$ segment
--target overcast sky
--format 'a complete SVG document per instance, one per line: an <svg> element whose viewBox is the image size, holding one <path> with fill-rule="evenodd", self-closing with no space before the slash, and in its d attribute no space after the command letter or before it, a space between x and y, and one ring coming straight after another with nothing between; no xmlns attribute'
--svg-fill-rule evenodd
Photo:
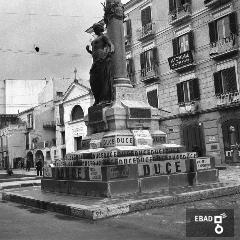
<svg viewBox="0 0 240 240"><path fill-rule="evenodd" d="M99 21L103 15L103 9L101 3L105 0L8 0L0 0L0 79L36 79L56 77L73 77L74 66L78 71L78 77L89 79L88 73L91 66L91 56L85 52L85 46L89 43L90 35L84 31L95 22ZM39 54L34 49L34 44L40 48ZM123 4L129 0L123 1Z"/></svg>

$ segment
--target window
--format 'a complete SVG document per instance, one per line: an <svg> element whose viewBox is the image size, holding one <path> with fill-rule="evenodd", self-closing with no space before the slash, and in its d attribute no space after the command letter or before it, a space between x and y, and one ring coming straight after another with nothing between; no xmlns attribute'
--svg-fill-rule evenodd
<svg viewBox="0 0 240 240"><path fill-rule="evenodd" d="M50 151L46 151L46 160L50 160L51 158L51 152Z"/></svg>
<svg viewBox="0 0 240 240"><path fill-rule="evenodd" d="M155 108L158 108L158 94L157 89L152 90L147 92L147 97L149 105Z"/></svg>
<svg viewBox="0 0 240 240"><path fill-rule="evenodd" d="M33 114L31 113L32 114L28 114L27 117L27 128L32 128L33 126Z"/></svg>
<svg viewBox="0 0 240 240"><path fill-rule="evenodd" d="M60 104L59 107L59 123L60 125L64 125L64 109L63 104Z"/></svg>
<svg viewBox="0 0 240 240"><path fill-rule="evenodd" d="M200 98L199 83L198 79L194 79L187 81L177 84L177 91L178 99L178 103L184 103L192 101L199 100Z"/></svg>
<svg viewBox="0 0 240 240"><path fill-rule="evenodd" d="M127 71L128 77L129 77L132 84L135 84L135 78L134 80L135 70L134 63L132 58L128 58L130 59L126 59Z"/></svg>
<svg viewBox="0 0 240 240"><path fill-rule="evenodd" d="M132 33L131 20L129 19L125 21L124 22L124 36L128 36L128 37L132 35Z"/></svg>
<svg viewBox="0 0 240 240"><path fill-rule="evenodd" d="M191 31L188 33L173 39L172 41L173 47L173 56L178 55L182 53L190 50L194 50L194 41L193 32Z"/></svg>
<svg viewBox="0 0 240 240"><path fill-rule="evenodd" d="M225 69L218 72L214 73L214 77L215 93L217 95L225 93L230 93L237 92L238 90L238 86L237 82L236 75L235 67L230 67L232 68Z"/></svg>
<svg viewBox="0 0 240 240"><path fill-rule="evenodd" d="M29 132L27 132L26 135L26 150L29 150L30 146L29 145Z"/></svg>
<svg viewBox="0 0 240 240"><path fill-rule="evenodd" d="M187 11L188 9L188 7L191 2L191 0L169 0L169 11L170 13L176 11L178 9Z"/></svg>
<svg viewBox="0 0 240 240"><path fill-rule="evenodd" d="M159 61L158 60L158 51L157 47L155 47L151 49L144 52L140 54L141 72L142 76L145 74L143 73L153 70L155 66L157 66Z"/></svg>
<svg viewBox="0 0 240 240"><path fill-rule="evenodd" d="M65 131L62 131L61 134L61 142L63 146L65 143Z"/></svg>
<svg viewBox="0 0 240 240"><path fill-rule="evenodd" d="M222 39L224 39L228 37L232 34L237 34L237 14L238 13L235 12L216 20L209 23L209 30L210 42L213 43L214 43Z"/></svg>
<svg viewBox="0 0 240 240"><path fill-rule="evenodd" d="M66 149L61 149L62 160L63 159L65 159L66 153Z"/></svg>
<svg viewBox="0 0 240 240"><path fill-rule="evenodd" d="M75 120L83 119L84 117L84 113L82 109L79 105L76 105L73 109L71 115L72 122L73 121L77 121Z"/></svg>
<svg viewBox="0 0 240 240"><path fill-rule="evenodd" d="M74 140L75 151L80 150L81 150L82 142L82 137L75 137Z"/></svg>
<svg viewBox="0 0 240 240"><path fill-rule="evenodd" d="M63 92L56 92L56 94L58 97L62 97L63 96Z"/></svg>
<svg viewBox="0 0 240 240"><path fill-rule="evenodd" d="M143 27L149 24L149 22L150 24L152 20L151 17L152 13L151 15L151 7L149 6L147 7L141 11L141 17L142 25Z"/></svg>

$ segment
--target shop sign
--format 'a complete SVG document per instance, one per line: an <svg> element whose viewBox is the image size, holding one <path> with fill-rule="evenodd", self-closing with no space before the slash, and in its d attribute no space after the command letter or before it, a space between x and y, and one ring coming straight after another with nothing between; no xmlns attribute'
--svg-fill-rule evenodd
<svg viewBox="0 0 240 240"><path fill-rule="evenodd" d="M102 177L101 166L96 166L94 167L89 167L89 177L91 181L102 181Z"/></svg>

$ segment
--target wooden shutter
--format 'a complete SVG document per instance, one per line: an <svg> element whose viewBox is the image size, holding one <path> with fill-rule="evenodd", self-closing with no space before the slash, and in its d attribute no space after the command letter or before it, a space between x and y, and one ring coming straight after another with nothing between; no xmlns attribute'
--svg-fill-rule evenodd
<svg viewBox="0 0 240 240"><path fill-rule="evenodd" d="M231 67L231 68L226 69L222 71L222 80L224 88L224 92L236 92L238 90L237 87L236 76L235 67Z"/></svg>
<svg viewBox="0 0 240 240"><path fill-rule="evenodd" d="M189 50L194 50L194 35L193 31L191 31L188 33L189 45Z"/></svg>
<svg viewBox="0 0 240 240"><path fill-rule="evenodd" d="M176 10L176 7L175 0L169 0L169 11L170 13Z"/></svg>
<svg viewBox="0 0 240 240"><path fill-rule="evenodd" d="M158 108L158 100L157 89L147 92L147 96L149 105L155 108Z"/></svg>
<svg viewBox="0 0 240 240"><path fill-rule="evenodd" d="M199 100L200 98L199 82L199 80L197 79L193 79L189 81L190 98L191 101L195 100Z"/></svg>
<svg viewBox="0 0 240 240"><path fill-rule="evenodd" d="M221 72L219 71L220 72L216 72L212 75L214 75L214 82L215 90L215 94L218 95L223 93L223 88L222 83Z"/></svg>
<svg viewBox="0 0 240 240"><path fill-rule="evenodd" d="M217 30L216 21L212 21L214 22L210 22L209 25L209 31L210 41L211 43L216 42L218 37Z"/></svg>
<svg viewBox="0 0 240 240"><path fill-rule="evenodd" d="M159 65L159 60L158 49L159 48L155 47L152 49L153 53L153 59L154 65L158 65L157 66Z"/></svg>
<svg viewBox="0 0 240 240"><path fill-rule="evenodd" d="M179 53L178 38L174 38L172 41L173 49L173 56L180 54Z"/></svg>
<svg viewBox="0 0 240 240"><path fill-rule="evenodd" d="M146 67L145 54L144 52L140 54L140 60L141 70L145 69Z"/></svg>
<svg viewBox="0 0 240 240"><path fill-rule="evenodd" d="M237 27L238 25L237 14L236 12L232 12L229 16L230 28L231 33L236 34L237 34L238 31Z"/></svg>
<svg viewBox="0 0 240 240"><path fill-rule="evenodd" d="M183 103L184 101L184 96L183 87L182 83L178 83L177 86L177 91L178 99L178 103Z"/></svg>
<svg viewBox="0 0 240 240"><path fill-rule="evenodd" d="M151 8L149 5L146 9L146 24L151 23L152 19Z"/></svg>
<svg viewBox="0 0 240 240"><path fill-rule="evenodd" d="M59 106L59 110L60 124L63 125L64 123L64 111L63 104L60 104Z"/></svg>
<svg viewBox="0 0 240 240"><path fill-rule="evenodd" d="M129 18L126 22L126 30L127 36L131 36L132 34L131 20Z"/></svg>
<svg viewBox="0 0 240 240"><path fill-rule="evenodd" d="M151 7L149 6L141 11L141 16L142 26L144 26L151 22Z"/></svg>

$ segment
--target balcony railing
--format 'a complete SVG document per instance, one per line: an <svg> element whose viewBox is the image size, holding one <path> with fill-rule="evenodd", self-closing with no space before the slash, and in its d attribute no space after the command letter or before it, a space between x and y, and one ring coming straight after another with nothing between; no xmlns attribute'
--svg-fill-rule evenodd
<svg viewBox="0 0 240 240"><path fill-rule="evenodd" d="M138 38L139 41L143 41L147 39L153 38L156 32L155 29L155 23L151 22L152 23L149 23L137 30L137 34Z"/></svg>
<svg viewBox="0 0 240 240"><path fill-rule="evenodd" d="M169 13L169 23L173 25L176 24L180 23L191 17L192 13L191 8L191 3L187 3L179 7L175 10Z"/></svg>
<svg viewBox="0 0 240 240"><path fill-rule="evenodd" d="M233 34L231 34L231 35L216 42L213 43L212 42L210 48L211 46L210 55L212 59L223 57L232 53L234 53L238 51L238 42L237 35Z"/></svg>
<svg viewBox="0 0 240 240"><path fill-rule="evenodd" d="M179 106L179 114L193 114L197 112L199 107L199 106L198 102L194 101L190 102L184 103L180 103Z"/></svg>
<svg viewBox="0 0 240 240"><path fill-rule="evenodd" d="M154 80L159 78L158 67L157 65L153 65L151 66L143 69L142 68L140 72L141 76L141 80L144 82L150 80L148 81L153 80Z"/></svg>
<svg viewBox="0 0 240 240"><path fill-rule="evenodd" d="M43 128L46 129L55 129L56 127L56 122L54 121L47 121L49 122L44 122L43 124Z"/></svg>
<svg viewBox="0 0 240 240"><path fill-rule="evenodd" d="M170 68L172 70L180 71L186 68L189 68L195 66L194 61L194 59L192 51L188 51L181 53L175 56L171 57L168 59Z"/></svg>
<svg viewBox="0 0 240 240"><path fill-rule="evenodd" d="M240 92L235 92L231 93L226 93L216 96L217 98L217 106L225 106L234 105L232 104L240 103Z"/></svg>
<svg viewBox="0 0 240 240"><path fill-rule="evenodd" d="M217 7L218 7L232 1L233 0L205 0L204 2L205 6L210 8Z"/></svg>

